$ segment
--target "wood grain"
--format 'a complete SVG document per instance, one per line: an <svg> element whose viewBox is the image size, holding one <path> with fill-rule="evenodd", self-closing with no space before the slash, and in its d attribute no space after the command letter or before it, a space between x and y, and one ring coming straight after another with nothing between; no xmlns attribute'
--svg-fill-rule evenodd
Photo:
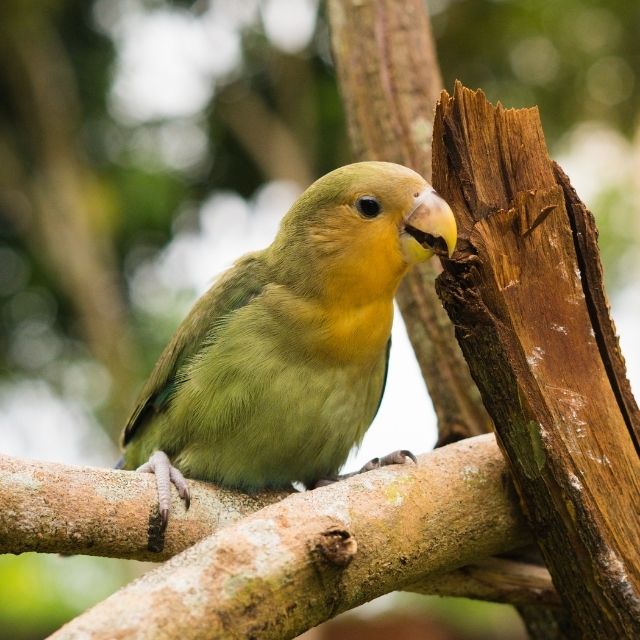
<svg viewBox="0 0 640 640"><path fill-rule="evenodd" d="M452 97L444 91L437 108L434 130L434 187L450 202L458 220L461 239L458 250L438 280L437 289L454 324L457 338L496 427L498 438L509 462L526 514L561 597L570 612L578 638L640 638L640 469L637 447L638 410L630 390L606 303L593 220L557 166L549 159L537 109L509 110L489 104L482 93L468 90L457 83Z"/></svg>

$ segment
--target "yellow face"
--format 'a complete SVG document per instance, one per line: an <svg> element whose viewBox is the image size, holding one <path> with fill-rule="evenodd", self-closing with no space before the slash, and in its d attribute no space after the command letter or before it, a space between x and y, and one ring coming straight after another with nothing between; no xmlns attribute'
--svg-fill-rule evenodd
<svg viewBox="0 0 640 640"><path fill-rule="evenodd" d="M326 175L309 187L285 217L276 243L283 247L285 242L296 260L309 262L317 278L325 281L324 289L328 293L370 298L374 295L392 296L400 280L410 265L426 260L435 253L452 254L456 240L456 223L450 208L418 173L400 165L381 162L364 162L345 166Z"/></svg>

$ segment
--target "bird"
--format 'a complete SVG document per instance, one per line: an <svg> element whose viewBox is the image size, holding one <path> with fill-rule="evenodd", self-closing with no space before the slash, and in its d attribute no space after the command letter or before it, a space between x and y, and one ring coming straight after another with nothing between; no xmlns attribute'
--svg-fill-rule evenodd
<svg viewBox="0 0 640 640"><path fill-rule="evenodd" d="M121 436L123 454L118 468L155 473L163 529L168 524L171 482L188 508L190 498L186 478L198 479L246 492L286 488L297 482L309 489L341 479L338 473L353 448L360 444L380 405L386 383L395 292L409 268L436 255L451 257L457 241L457 226L451 208L422 176L407 167L390 162L366 161L339 167L310 184L285 215L270 246L239 258L194 304L165 348L144 385ZM403 449L371 461L360 471L416 458Z"/></svg>

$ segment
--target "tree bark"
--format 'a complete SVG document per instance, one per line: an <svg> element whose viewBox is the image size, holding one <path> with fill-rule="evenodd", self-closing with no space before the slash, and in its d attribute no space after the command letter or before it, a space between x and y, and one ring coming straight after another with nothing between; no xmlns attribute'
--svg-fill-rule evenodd
<svg viewBox="0 0 640 640"><path fill-rule="evenodd" d="M0 456L0 500L4 506L0 513L0 553L21 553L28 552L78 554L161 562L186 549L225 526L238 522L242 518L286 497L286 493L267 492L251 496L219 488L209 483L188 480L193 503L187 512L176 493L172 493L171 517L165 535L158 538L159 513L157 509L155 480L153 475L25 460ZM559 603L547 570L527 564L500 559L490 559L447 574L421 580L407 589L420 593L461 596L516 604ZM431 465L430 456L421 457L421 465ZM495 454L498 445L494 442L491 446ZM375 482L375 475L367 479Z"/></svg>
<svg viewBox="0 0 640 640"><path fill-rule="evenodd" d="M328 11L334 57L354 155L359 160L385 160L409 166L429 179L431 175L431 144L434 106L442 83L424 0L410 0L400 3L389 0L328 0ZM396 297L432 400L438 420L439 445L491 430L491 424L453 334L453 329L434 290L434 279L441 269L435 260L415 267L403 281Z"/></svg>
<svg viewBox="0 0 640 640"><path fill-rule="evenodd" d="M175 491L171 492L172 499L170 519L165 535L159 539L159 516L155 478L152 474L73 466L0 456L0 553L20 553L29 552L91 555L161 562L184 550L220 528L285 497L286 493L269 492L252 496L219 488L206 482L188 481L192 498L188 512Z"/></svg>
<svg viewBox="0 0 640 640"><path fill-rule="evenodd" d="M638 456L638 410L628 384L603 289L594 221L561 171L548 157L537 109L508 110L490 105L482 93L469 91L457 83L453 98L444 91L436 112L434 135L434 186L453 207L459 223L459 248L438 281L438 291L454 324L457 338L496 426L498 440L507 456L530 525L572 621L572 636L589 638L640 637L640 513L636 505L640 489L640 460Z"/></svg>
<svg viewBox="0 0 640 640"><path fill-rule="evenodd" d="M517 547L529 541L529 534L513 504L510 483L504 474L504 462L491 434L449 446L421 458L419 466L385 467L318 490L293 495L217 532L126 587L62 628L52 638L165 638L200 639L225 637L290 638L329 618L383 594L432 575L449 571L492 554Z"/></svg>

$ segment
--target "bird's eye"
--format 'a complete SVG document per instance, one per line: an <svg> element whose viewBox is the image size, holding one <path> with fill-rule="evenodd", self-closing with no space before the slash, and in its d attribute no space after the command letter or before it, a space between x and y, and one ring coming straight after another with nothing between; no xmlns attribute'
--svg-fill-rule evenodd
<svg viewBox="0 0 640 640"><path fill-rule="evenodd" d="M361 214L362 215L367 218L373 218L379 215L382 209L380 202L374 196L361 196L356 202L356 207Z"/></svg>

